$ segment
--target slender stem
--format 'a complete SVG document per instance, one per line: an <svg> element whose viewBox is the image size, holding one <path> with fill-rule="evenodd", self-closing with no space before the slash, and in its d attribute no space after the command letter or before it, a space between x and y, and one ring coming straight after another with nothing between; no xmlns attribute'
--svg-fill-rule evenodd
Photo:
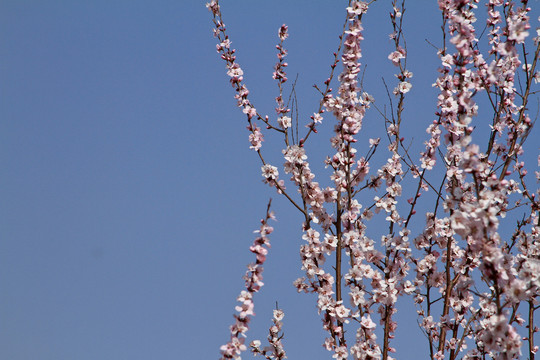
<svg viewBox="0 0 540 360"><path fill-rule="evenodd" d="M532 300L531 300L527 303L529 303L528 326L529 324L528 333L529 357L529 360L534 360L535 358L534 345L534 334L535 330L534 317L534 305Z"/></svg>
<svg viewBox="0 0 540 360"><path fill-rule="evenodd" d="M515 157L514 153L518 138L517 134L517 130L515 130L515 133L508 150L508 155L505 162L502 170L499 177L500 180L504 179L509 166L511 162ZM521 108L519 112L518 121L514 128L518 129L523 122L525 118L525 112L528 101L529 96L533 77L531 75L527 81L527 86L523 98L523 102ZM537 62L540 51L540 42L539 42L536 49L531 71L534 72Z"/></svg>

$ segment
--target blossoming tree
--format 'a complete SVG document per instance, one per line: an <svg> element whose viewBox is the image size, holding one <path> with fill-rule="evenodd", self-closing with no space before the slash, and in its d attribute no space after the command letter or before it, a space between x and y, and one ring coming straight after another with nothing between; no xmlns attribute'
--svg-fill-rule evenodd
<svg viewBox="0 0 540 360"><path fill-rule="evenodd" d="M403 112L414 77L407 67L407 49L403 24L406 1L348 1L346 21L324 87L315 87L321 96L320 105L306 120L293 115L285 94L288 27L283 25L278 29L277 61L273 73L278 89L274 116L261 115L252 101L224 23L218 0L206 4L213 17L218 52L225 63L237 104L246 116L250 147L260 159L263 181L283 196L302 217L301 268L306 274L293 283L298 292L317 294L316 306L328 336L320 341L335 359L391 359L395 350L392 344L398 325L394 318L401 297L412 296L417 307L418 321L427 338L426 351L432 359L511 359L525 356L534 360L537 350L535 313L540 306L540 210L539 171L529 175L526 169L540 165L525 162L525 143L535 123L533 102L540 73L536 70L540 49L540 29L532 39L529 1L477 0L438 0L442 19L442 43L437 52L441 64L434 85L438 92L438 101L433 106L434 118L424 122L427 133L423 152L413 155L402 130L408 121ZM221 347L222 359L239 359L246 349L269 360L287 358L282 342L283 310L275 309L267 347L257 340L244 343L254 306L253 295L261 289L263 266L270 246L268 221L274 217L269 206L251 250L257 259L248 268L229 342ZM380 4L390 5L392 53L383 55L395 66L397 81L388 98L392 112L368 113L375 101L362 84L362 23L370 8ZM330 142L334 151L324 162L331 174L326 186L316 181L305 150L308 142L319 141L318 130L324 119L335 124ZM386 133L363 144L358 139L366 116L379 116L384 120ZM263 149L263 138L272 135L283 138L283 166L268 163ZM386 226L376 226L376 239L368 229L376 218ZM484 12L485 24L477 22L478 13ZM373 166L375 158L383 158L381 166ZM488 135L478 132L489 123Z"/></svg>

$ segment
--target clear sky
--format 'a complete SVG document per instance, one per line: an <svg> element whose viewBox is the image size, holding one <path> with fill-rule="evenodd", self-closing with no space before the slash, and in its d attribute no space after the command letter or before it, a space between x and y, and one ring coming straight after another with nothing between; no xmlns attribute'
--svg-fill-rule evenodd
<svg viewBox="0 0 540 360"><path fill-rule="evenodd" d="M259 161L248 145L245 117L237 107L223 65L215 51L211 18L202 1L142 0L49 1L7 0L0 1L0 328L0 359L18 360L216 359L219 355L219 346L227 342L236 298L243 285L244 266L253 260L248 249L269 197L273 197L278 220L265 270L265 286L255 299L255 314L249 339L265 339L276 300L284 310L285 345L290 359L321 359L330 357L321 346L324 336L313 296L297 294L291 282L301 275L298 248L302 244L299 214L261 182ZM345 1L223 0L223 15L256 107L272 116L277 87L271 77L278 27L283 23L289 24L289 79L297 75L300 112L304 119L315 111L319 98L311 85L325 81L345 15ZM409 132L420 146L425 137L424 129L434 118L436 95L432 89L438 64L434 49L425 39L440 45L440 18L435 1L411 0L405 15L405 32L409 49L408 67L414 74L411 99L406 110ZM394 86L393 67L387 57L391 49L388 1L378 1L365 18L365 84L382 107L387 102L381 76ZM401 325L395 345L410 358L424 356L425 340L418 329L413 307L404 303L398 316ZM382 134L383 122L374 109L365 120L365 139ZM331 151L328 140L322 136L314 149L313 167ZM274 161L279 166L279 139L268 139L264 146L275 151ZM328 177L321 173L321 182L326 185ZM327 130L334 125L328 117Z"/></svg>

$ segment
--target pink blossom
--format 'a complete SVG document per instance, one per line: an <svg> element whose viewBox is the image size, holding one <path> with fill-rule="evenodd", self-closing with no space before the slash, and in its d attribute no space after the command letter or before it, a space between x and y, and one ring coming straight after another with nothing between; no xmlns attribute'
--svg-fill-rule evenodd
<svg viewBox="0 0 540 360"><path fill-rule="evenodd" d="M366 13L368 9L368 5L366 2L362 1L352 1L351 6L346 8L346 9L350 15L360 15Z"/></svg>
<svg viewBox="0 0 540 360"><path fill-rule="evenodd" d="M292 120L290 117L286 116L280 116L277 121L281 128L285 129L290 128L292 124Z"/></svg>
<svg viewBox="0 0 540 360"><path fill-rule="evenodd" d="M335 308L334 310L337 318L343 321L347 321L346 319L348 318L350 314L350 310L341 304L336 307Z"/></svg>
<svg viewBox="0 0 540 360"><path fill-rule="evenodd" d="M336 360L340 360L347 359L348 355L348 351L346 347L344 346L340 346L336 348L335 351L334 355L332 357L336 359Z"/></svg>
<svg viewBox="0 0 540 360"><path fill-rule="evenodd" d="M266 180L273 180L277 179L279 174L278 171L277 167L273 166L269 164L266 164L261 167L262 175Z"/></svg>
<svg viewBox="0 0 540 360"><path fill-rule="evenodd" d="M399 66L400 60L405 58L405 56L406 54L404 49L401 48L391 53L388 57L388 59L392 61L392 62L395 66Z"/></svg>
<svg viewBox="0 0 540 360"><path fill-rule="evenodd" d="M408 92L409 92L412 87L412 84L404 81L399 83L397 88L394 90L394 94L398 95L397 94L399 93L404 94Z"/></svg>
<svg viewBox="0 0 540 360"><path fill-rule="evenodd" d="M278 32L278 35L281 41L284 41L289 36L288 33L288 28L284 23L280 28Z"/></svg>
<svg viewBox="0 0 540 360"><path fill-rule="evenodd" d="M363 328L368 329L370 330L375 328L376 326L376 325L371 319L369 315L367 315L362 317L361 324Z"/></svg>

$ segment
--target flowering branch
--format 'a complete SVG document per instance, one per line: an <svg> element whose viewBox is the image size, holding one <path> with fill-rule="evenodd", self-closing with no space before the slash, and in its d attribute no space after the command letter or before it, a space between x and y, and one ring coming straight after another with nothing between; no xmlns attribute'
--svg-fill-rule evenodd
<svg viewBox="0 0 540 360"><path fill-rule="evenodd" d="M230 359L241 360L241 353L247 349L244 343L249 324L251 317L255 315L253 311L254 307L253 298L254 293L258 292L264 284L262 280L263 265L270 246L268 235L273 232L273 228L267 224L269 219L275 219L273 212L270 211L271 199L268 204L265 218L261 219L261 225L259 229L254 232L260 234L255 240L250 250L256 257L256 262L248 265L248 269L244 277L246 290L241 292L237 299L240 304L234 308L239 313L234 315L236 322L230 327L231 337L230 342L220 347L222 359Z"/></svg>
<svg viewBox="0 0 540 360"><path fill-rule="evenodd" d="M273 313L273 318L272 320L274 325L270 327L268 339L269 345L261 350L261 342L258 340L254 340L250 345L252 352L256 355L260 355L264 356L267 360L281 360L287 358L286 353L284 349L281 341L283 337L283 333L279 334L282 330L282 320L284 316L283 310L276 308Z"/></svg>

